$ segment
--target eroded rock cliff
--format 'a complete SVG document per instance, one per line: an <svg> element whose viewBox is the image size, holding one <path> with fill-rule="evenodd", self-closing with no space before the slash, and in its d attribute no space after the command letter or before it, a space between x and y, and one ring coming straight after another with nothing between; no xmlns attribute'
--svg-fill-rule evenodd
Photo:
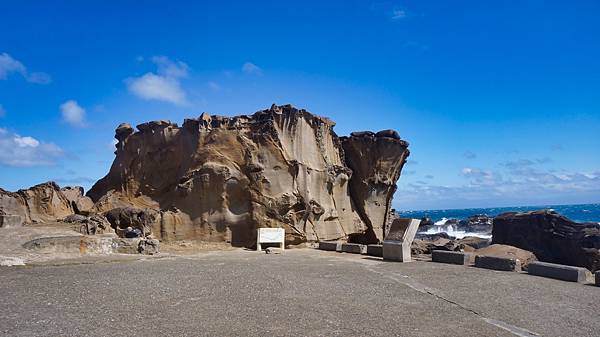
<svg viewBox="0 0 600 337"><path fill-rule="evenodd" d="M381 230L388 214L397 179L409 153L408 144L392 131L354 134L340 139L333 130L334 124L331 120L288 105L273 106L269 109L236 117L211 116L206 113L195 119L186 119L181 127L168 121L155 121L138 125L136 132L129 124L121 124L116 130L116 157L108 174L94 185L87 195L95 201L96 210L103 212L119 207L149 208L161 212L151 229L153 235L164 240L193 239L227 241L234 245L249 246L254 244L257 227L282 227L286 229L286 239L289 244L317 240L349 239L366 242L374 242L381 238Z"/></svg>
<svg viewBox="0 0 600 337"><path fill-rule="evenodd" d="M16 192L11 192L0 189L0 214L19 215L24 223L40 223L52 221L74 214L72 204L62 192L57 184L53 182L46 182L48 183L39 184L27 189L23 189Z"/></svg>

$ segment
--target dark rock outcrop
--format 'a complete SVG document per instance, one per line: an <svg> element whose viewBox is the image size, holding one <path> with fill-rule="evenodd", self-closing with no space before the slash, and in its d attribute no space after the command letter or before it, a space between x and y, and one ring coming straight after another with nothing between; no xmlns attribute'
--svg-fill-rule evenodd
<svg viewBox="0 0 600 337"><path fill-rule="evenodd" d="M197 119L186 119L181 127L168 121L156 121L137 125L137 133L127 124L120 124L116 131L116 158L107 176L98 181L88 193L95 203L96 212L105 212L118 207L132 207L155 210L157 215L151 231L154 236L163 240L193 239L230 242L234 245L251 246L255 243L256 227L281 227L286 229L286 242L292 244L308 241L348 239L359 242L372 243L382 239L382 232L401 170L409 154L408 145L395 131L353 133L350 137L338 137L333 130L335 124L328 119L288 105L274 106L249 116L223 117L204 113Z"/></svg>
<svg viewBox="0 0 600 337"><path fill-rule="evenodd" d="M127 233L133 232L136 228L141 235L134 235L137 236L148 236L152 234L152 229L154 225L160 219L160 212L150 208L143 209L131 207L126 207L122 208L115 208L105 213L105 216L110 225L120 237L128 237Z"/></svg>
<svg viewBox="0 0 600 337"><path fill-rule="evenodd" d="M476 233L491 233L492 229L493 218L491 218L484 214L477 214L479 215L474 215L467 218L458 222L457 229L467 232Z"/></svg>
<svg viewBox="0 0 600 337"><path fill-rule="evenodd" d="M504 213L494 218L493 225L493 244L502 244L514 246L532 252L540 261L584 267L592 271L600 270L600 226L595 223L576 223L557 213L549 210L539 210L541 211Z"/></svg>

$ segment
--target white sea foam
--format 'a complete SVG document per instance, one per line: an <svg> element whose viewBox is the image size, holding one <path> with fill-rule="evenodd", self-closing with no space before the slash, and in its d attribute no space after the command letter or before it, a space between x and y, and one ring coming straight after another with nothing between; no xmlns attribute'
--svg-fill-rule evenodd
<svg viewBox="0 0 600 337"><path fill-rule="evenodd" d="M471 232L462 231L456 229L455 225L450 224L446 225L447 220L444 216L441 220L435 222L433 227L423 232L419 232L419 234L434 234L445 233L456 238L461 239L468 236L481 237L479 238L491 239L492 235L488 234Z"/></svg>

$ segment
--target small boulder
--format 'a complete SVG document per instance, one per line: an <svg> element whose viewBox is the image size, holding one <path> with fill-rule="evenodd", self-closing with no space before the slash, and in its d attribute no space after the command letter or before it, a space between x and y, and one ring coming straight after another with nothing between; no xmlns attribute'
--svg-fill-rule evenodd
<svg viewBox="0 0 600 337"><path fill-rule="evenodd" d="M160 212L153 209L145 209L130 207L121 207L119 208L115 208L105 213L106 218L113 228L120 237L126 237L126 234L131 236L134 228L139 231L139 236L145 237L151 234L152 227L156 221L160 219ZM128 230L128 226L132 228L132 230Z"/></svg>
<svg viewBox="0 0 600 337"><path fill-rule="evenodd" d="M491 239L487 239L478 237L471 236L467 236L457 241L461 244L469 246L475 249L485 248L491 244Z"/></svg>
<svg viewBox="0 0 600 337"><path fill-rule="evenodd" d="M522 262L522 270L527 270L528 264L532 262L537 261L537 257L533 253L513 246L497 244L494 244L487 247L475 250L475 255L493 256L497 257L508 258L515 258Z"/></svg>
<svg viewBox="0 0 600 337"><path fill-rule="evenodd" d="M155 239L142 239L144 240L140 240L138 247L138 251L140 254L149 255L154 255L159 253L159 244L160 244L159 240Z"/></svg>

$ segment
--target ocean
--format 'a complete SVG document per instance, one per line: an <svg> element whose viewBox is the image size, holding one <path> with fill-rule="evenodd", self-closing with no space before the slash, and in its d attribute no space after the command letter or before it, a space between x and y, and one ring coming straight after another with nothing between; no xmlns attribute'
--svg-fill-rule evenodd
<svg viewBox="0 0 600 337"><path fill-rule="evenodd" d="M532 206L485 208L456 209L438 210L398 211L399 217L419 219L426 217L431 219L435 223L435 227L423 233L428 234L443 232L455 237L460 238L466 236L477 236L487 238L492 236L488 234L463 232L457 230L452 226L444 226L447 219L465 219L472 215L483 214L493 217L502 213L514 211L529 211L543 209L551 209L564 216L574 221L581 222L593 222L600 223L600 204L580 204L578 205L554 205Z"/></svg>

